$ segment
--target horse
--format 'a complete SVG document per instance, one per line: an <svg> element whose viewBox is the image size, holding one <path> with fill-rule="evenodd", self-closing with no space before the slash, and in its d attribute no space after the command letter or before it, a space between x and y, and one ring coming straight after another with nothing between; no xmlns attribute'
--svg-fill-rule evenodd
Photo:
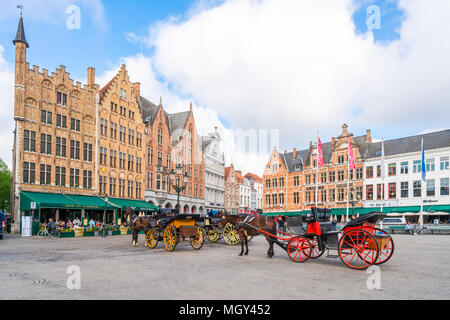
<svg viewBox="0 0 450 320"><path fill-rule="evenodd" d="M130 229L132 232L132 246L138 246L138 233L141 231L147 232L150 227L151 229L151 225L150 220L148 216L144 216L144 217L136 215L135 211L129 207L128 208L127 206L125 216L126 214L127 220L129 217L129 225ZM147 246L147 242L145 240L144 245Z"/></svg>
<svg viewBox="0 0 450 320"><path fill-rule="evenodd" d="M266 239L269 244L269 248L267 254L267 258L272 258L274 255L273 245L275 240L270 236L261 232L256 229L259 229L265 231L270 234L276 236L277 233L276 228L276 224L274 218L265 217L255 217L251 215L242 216L238 215L222 215L222 219L219 223L219 228L223 228L228 222L236 226L239 235L241 246L241 251L239 256L248 255L248 236L256 236L262 234L264 234ZM247 226L249 225L254 227L254 228ZM245 254L244 251L244 244L245 246Z"/></svg>

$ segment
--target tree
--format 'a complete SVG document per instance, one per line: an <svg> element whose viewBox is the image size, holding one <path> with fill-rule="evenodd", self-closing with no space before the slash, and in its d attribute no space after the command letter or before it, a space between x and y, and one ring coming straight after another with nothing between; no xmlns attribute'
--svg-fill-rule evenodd
<svg viewBox="0 0 450 320"><path fill-rule="evenodd" d="M12 173L11 171L6 164L1 158L0 161L0 209L6 212L10 212L11 184Z"/></svg>

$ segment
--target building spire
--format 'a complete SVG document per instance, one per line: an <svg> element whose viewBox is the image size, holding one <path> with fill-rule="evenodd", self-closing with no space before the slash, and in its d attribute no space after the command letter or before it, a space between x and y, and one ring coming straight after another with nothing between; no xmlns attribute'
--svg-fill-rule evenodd
<svg viewBox="0 0 450 320"><path fill-rule="evenodd" d="M25 44L27 48L29 47L28 42L27 44L24 28L23 22L22 11L21 13L15 40L14 38L13 43L15 46L17 42L21 42ZM21 6L18 6L18 8L20 7L21 10L24 8Z"/></svg>

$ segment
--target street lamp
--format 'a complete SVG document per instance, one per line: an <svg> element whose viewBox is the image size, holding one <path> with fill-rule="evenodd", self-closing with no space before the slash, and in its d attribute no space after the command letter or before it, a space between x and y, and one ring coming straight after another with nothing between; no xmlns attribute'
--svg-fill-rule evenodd
<svg viewBox="0 0 450 320"><path fill-rule="evenodd" d="M351 199L352 207L352 216L354 216L355 201L356 203L359 202L361 199L361 197L358 193L355 198L355 188L352 187L351 189L352 201ZM356 202L355 200L356 197Z"/></svg>
<svg viewBox="0 0 450 320"><path fill-rule="evenodd" d="M180 205L179 201L180 193L186 189L186 183L188 182L189 178L189 177L186 171L183 176L182 171L182 167L179 163L176 167L176 172L172 169L169 174L169 178L172 186L177 193L177 206L179 211L180 209Z"/></svg>

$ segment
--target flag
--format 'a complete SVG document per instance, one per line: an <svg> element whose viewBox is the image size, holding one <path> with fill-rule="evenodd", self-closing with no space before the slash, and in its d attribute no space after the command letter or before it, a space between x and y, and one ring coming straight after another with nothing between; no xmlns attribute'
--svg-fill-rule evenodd
<svg viewBox="0 0 450 320"><path fill-rule="evenodd" d="M422 175L422 179L425 183L426 177L426 165L425 160L424 149L423 138L422 141L422 164L421 162L422 168L421 167Z"/></svg>
<svg viewBox="0 0 450 320"><path fill-rule="evenodd" d="M384 148L384 141L382 141L382 146L381 157L380 174L381 177L383 181L385 177L385 163L384 159L385 155Z"/></svg>
<svg viewBox="0 0 450 320"><path fill-rule="evenodd" d="M322 167L323 165L324 160L323 157L322 148L322 144L320 138L318 138L318 159L317 163L318 167Z"/></svg>
<svg viewBox="0 0 450 320"><path fill-rule="evenodd" d="M353 154L351 143L352 142L349 142L348 147L348 153L349 169L351 170L355 169L355 166Z"/></svg>

